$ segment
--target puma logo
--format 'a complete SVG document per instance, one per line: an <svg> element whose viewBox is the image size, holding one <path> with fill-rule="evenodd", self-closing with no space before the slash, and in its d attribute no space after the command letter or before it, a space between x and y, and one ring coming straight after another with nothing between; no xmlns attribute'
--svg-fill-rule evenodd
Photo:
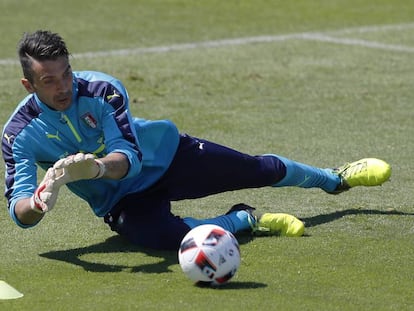
<svg viewBox="0 0 414 311"><path fill-rule="evenodd" d="M4 137L7 141L10 145L11 144L11 140L16 136L13 135L9 136L6 132L4 135Z"/></svg>
<svg viewBox="0 0 414 311"><path fill-rule="evenodd" d="M106 97L109 102L112 98L116 97L120 98L121 96L118 94L117 94L115 90L113 90L113 94L111 95L107 95Z"/></svg>
<svg viewBox="0 0 414 311"><path fill-rule="evenodd" d="M57 130L56 134L54 134L46 133L46 137L49 139L55 139L59 141L61 141L61 137L60 139L59 134Z"/></svg>

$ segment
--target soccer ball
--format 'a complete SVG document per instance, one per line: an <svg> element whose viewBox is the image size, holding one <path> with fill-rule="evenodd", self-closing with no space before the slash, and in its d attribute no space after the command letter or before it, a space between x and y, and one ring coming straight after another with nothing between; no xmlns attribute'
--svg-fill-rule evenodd
<svg viewBox="0 0 414 311"><path fill-rule="evenodd" d="M182 269L188 278L198 284L209 284L213 286L221 285L226 283L234 276L240 265L240 251L238 242L233 234L219 226L215 225L202 225L194 228L186 234L181 243L178 253L179 262Z"/></svg>

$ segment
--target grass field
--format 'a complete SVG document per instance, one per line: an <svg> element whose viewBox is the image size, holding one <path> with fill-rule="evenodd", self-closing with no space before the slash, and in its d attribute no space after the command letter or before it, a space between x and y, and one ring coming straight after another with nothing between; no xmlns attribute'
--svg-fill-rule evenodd
<svg viewBox="0 0 414 311"><path fill-rule="evenodd" d="M50 29L63 35L73 55L72 66L75 70L92 69L106 72L122 79L130 92L132 114L151 119L171 119L185 132L224 144L251 154L274 153L317 166L330 167L364 157L379 157L389 162L393 169L392 180L381 187L358 189L334 197L315 189L307 190L294 188L245 190L217 195L199 200L176 202L172 208L177 215L211 217L224 212L234 203L243 202L256 206L261 211L281 211L295 214L306 222L306 236L298 239L273 237L255 238L240 236L242 263L236 277L226 286L219 289L193 287L180 270L175 253L152 251L131 246L114 235L101 220L94 217L87 205L64 189L54 210L35 228L23 230L14 225L7 212L5 199L1 198L0 221L0 278L23 293L25 297L14 300L0 300L0 310L377 310L412 310L414 303L414 189L412 179L414 144L414 91L414 4L410 1L363 0L270 1L210 0L98 1L2 0L0 4L2 37L0 44L0 123L4 123L25 92L19 83L21 73L15 57L16 44L24 31Z"/></svg>

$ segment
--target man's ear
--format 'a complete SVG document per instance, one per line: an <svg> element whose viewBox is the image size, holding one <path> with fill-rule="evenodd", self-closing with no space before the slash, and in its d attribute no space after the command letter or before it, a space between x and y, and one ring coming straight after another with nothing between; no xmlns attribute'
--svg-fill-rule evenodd
<svg viewBox="0 0 414 311"><path fill-rule="evenodd" d="M27 91L27 92L32 93L36 92L35 91L35 90L33 86L29 80L25 78L22 78L21 81L22 84Z"/></svg>

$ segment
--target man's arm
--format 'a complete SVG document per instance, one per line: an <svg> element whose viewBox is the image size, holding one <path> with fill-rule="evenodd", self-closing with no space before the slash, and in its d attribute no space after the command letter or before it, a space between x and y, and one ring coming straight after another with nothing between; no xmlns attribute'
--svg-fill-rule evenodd
<svg viewBox="0 0 414 311"><path fill-rule="evenodd" d="M103 176L99 178L120 179L127 175L129 168L129 162L126 156L122 153L112 153L98 160L105 166L105 170ZM14 210L15 215L19 222L25 225L33 225L39 222L44 216L44 214L47 210L43 211L39 210L37 211L33 209L32 203L33 199L29 198L25 198L16 202ZM57 197L58 190L62 184L58 184L58 185L50 190L55 193L54 198L51 203L52 204L47 206L49 211L53 206Z"/></svg>
<svg viewBox="0 0 414 311"><path fill-rule="evenodd" d="M127 175L129 168L129 162L126 156L122 153L116 153L118 152L114 153L111 153L104 157L99 159L105 166L105 172L102 178L115 179L120 179Z"/></svg>
<svg viewBox="0 0 414 311"><path fill-rule="evenodd" d="M14 210L15 215L21 224L26 225L31 225L35 224L40 221L43 217L45 213L39 213L34 211L31 207L31 205L30 198L23 198L16 202Z"/></svg>

